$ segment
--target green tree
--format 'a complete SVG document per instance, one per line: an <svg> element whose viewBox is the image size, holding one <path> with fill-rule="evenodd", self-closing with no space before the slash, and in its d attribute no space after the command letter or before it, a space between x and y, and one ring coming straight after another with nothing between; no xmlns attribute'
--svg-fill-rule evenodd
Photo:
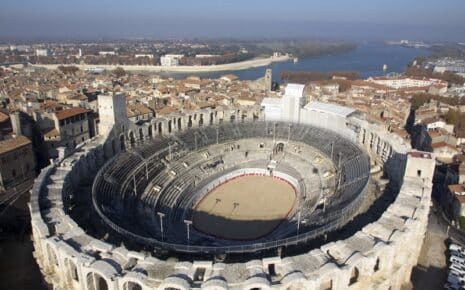
<svg viewBox="0 0 465 290"><path fill-rule="evenodd" d="M127 73L126 72L122 67L118 67L114 69L112 73L117 77L118 77L118 78L123 76Z"/></svg>
<svg viewBox="0 0 465 290"><path fill-rule="evenodd" d="M59 66L58 69L59 70L63 73L66 74L75 74L79 69L78 67L74 66Z"/></svg>

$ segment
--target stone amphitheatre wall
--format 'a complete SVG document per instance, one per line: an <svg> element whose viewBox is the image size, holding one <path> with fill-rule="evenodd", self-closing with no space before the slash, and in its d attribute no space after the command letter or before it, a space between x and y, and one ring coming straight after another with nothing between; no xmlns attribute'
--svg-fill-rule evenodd
<svg viewBox="0 0 465 290"><path fill-rule="evenodd" d="M416 264L426 230L431 199L433 158L408 153L410 149L401 138L358 118L349 121L351 130L355 130L358 142L371 154L375 166L379 166L399 189L396 199L379 218L366 226L349 238L326 244L307 253L283 258L279 257L251 260L245 263L219 263L209 260L187 262L165 261L154 257L147 253L130 251L122 245L113 245L89 236L66 213L64 207L69 203L62 198L67 196L82 178L94 175L112 154L108 152L107 142L100 136L78 146L73 154L44 169L36 180L31 195L30 208L32 219L33 239L35 250L34 255L47 281L57 289L132 289L185 289L196 288L216 290L225 289L400 289L401 285L409 280L412 267ZM429 169L424 169L425 163Z"/></svg>

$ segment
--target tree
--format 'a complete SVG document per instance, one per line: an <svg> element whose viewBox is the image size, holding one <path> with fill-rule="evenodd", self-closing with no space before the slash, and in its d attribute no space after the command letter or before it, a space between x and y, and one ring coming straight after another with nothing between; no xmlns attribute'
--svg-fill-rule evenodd
<svg viewBox="0 0 465 290"><path fill-rule="evenodd" d="M117 77L118 77L118 78L123 76L127 73L126 72L122 67L118 67L114 69L112 73Z"/></svg>
<svg viewBox="0 0 465 290"><path fill-rule="evenodd" d="M79 69L78 67L74 66L59 66L58 68L62 73L67 74L75 74Z"/></svg>

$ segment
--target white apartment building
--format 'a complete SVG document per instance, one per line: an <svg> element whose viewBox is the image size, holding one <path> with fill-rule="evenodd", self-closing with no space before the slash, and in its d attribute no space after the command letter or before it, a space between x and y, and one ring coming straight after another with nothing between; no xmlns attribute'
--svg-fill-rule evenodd
<svg viewBox="0 0 465 290"><path fill-rule="evenodd" d="M369 77L367 81L395 89L411 88L420 87L440 86L444 86L447 88L448 83L444 81L437 79L418 78L406 77L397 77L393 78L387 77Z"/></svg>
<svg viewBox="0 0 465 290"><path fill-rule="evenodd" d="M161 66L178 66L179 64L179 60L185 55L167 54L165 55L160 57L160 60Z"/></svg>
<svg viewBox="0 0 465 290"><path fill-rule="evenodd" d="M36 49L36 56L48 56L48 50L46 49Z"/></svg>

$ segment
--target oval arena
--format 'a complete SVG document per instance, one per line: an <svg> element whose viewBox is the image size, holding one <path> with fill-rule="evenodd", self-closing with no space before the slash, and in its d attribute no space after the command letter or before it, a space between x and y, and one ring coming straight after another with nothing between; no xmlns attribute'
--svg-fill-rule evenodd
<svg viewBox="0 0 465 290"><path fill-rule="evenodd" d="M311 126L294 126L288 123L257 122L232 123L192 129L161 140L155 140L116 156L100 170L93 182L93 202L94 208L108 227L129 241L179 252L224 254L252 252L305 242L341 227L356 213L366 192L369 173L369 157L361 148L329 131ZM268 187L266 194L243 196L244 192L217 200L204 212L195 212L195 205L211 193L218 193L218 184L223 184L220 188L233 184L237 186L234 190L240 192L255 185L242 179L234 181L229 180L238 176L258 174L286 181L299 197L284 196L290 192L272 192ZM204 234L222 225L229 225L228 229L223 230L230 238L219 234L209 235ZM200 219L206 224L193 223ZM211 228L210 223L219 223ZM301 222L296 226L297 218ZM288 186L281 189L289 190ZM200 227L205 229L197 232Z"/></svg>
<svg viewBox="0 0 465 290"><path fill-rule="evenodd" d="M257 107L248 107L247 113L225 109L198 111L198 115L211 116L210 121L201 123L190 115L178 115L143 124L128 124L115 132L91 140L43 170L34 185L30 204L36 258L47 280L58 289L329 289L399 289L410 277L411 268L416 264L426 227L430 203L431 181L435 158L426 153L415 152L399 137L367 121L357 112L341 116L335 108L318 112L318 118L304 118L298 123L281 120L267 121ZM169 131L135 136L134 132L148 132L147 127L158 128L174 119L178 121ZM330 123L319 122L325 118L334 121Z"/></svg>
<svg viewBox="0 0 465 290"><path fill-rule="evenodd" d="M225 181L217 184L213 184L213 188L202 197L193 207L192 219L194 228L202 232L222 239L245 240L253 240L264 236L272 231L292 213L296 200L296 190L292 184L284 178L276 177L276 175L270 176L252 169L245 171L240 170L237 174L230 177Z"/></svg>

